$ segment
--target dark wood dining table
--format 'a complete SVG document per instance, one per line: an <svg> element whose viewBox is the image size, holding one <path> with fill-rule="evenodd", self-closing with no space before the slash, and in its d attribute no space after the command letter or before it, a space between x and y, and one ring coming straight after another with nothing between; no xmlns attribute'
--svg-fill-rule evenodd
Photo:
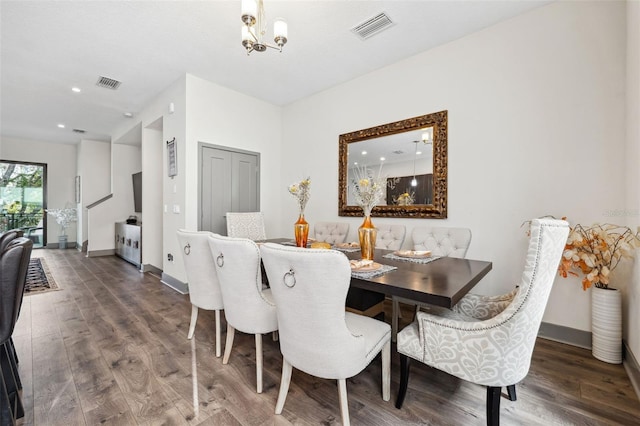
<svg viewBox="0 0 640 426"><path fill-rule="evenodd" d="M351 278L351 288L360 289L388 296L398 296L417 301L444 307L451 308L492 269L492 262L448 257L443 257L427 263L420 263L384 258L383 255L394 252L390 250L375 249L374 261L378 263L397 267L397 269L369 278ZM361 259L360 251L343 253L350 259ZM291 239L279 238L266 241L278 243L290 242Z"/></svg>

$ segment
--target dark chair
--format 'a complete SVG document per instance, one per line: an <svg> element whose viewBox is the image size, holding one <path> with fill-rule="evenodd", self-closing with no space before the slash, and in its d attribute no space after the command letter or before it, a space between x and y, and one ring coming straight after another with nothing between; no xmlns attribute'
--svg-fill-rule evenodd
<svg viewBox="0 0 640 426"><path fill-rule="evenodd" d="M18 229L13 229L7 231L0 235L0 254L1 254L9 243L10 242L16 238L24 236L23 235L23 231Z"/></svg>
<svg viewBox="0 0 640 426"><path fill-rule="evenodd" d="M0 254L0 393L0 425L15 424L15 420L24 416L24 412L18 391L20 387L15 358L12 353L13 349L9 342L16 323L22 302L25 283L33 242L27 238L19 237L9 242Z"/></svg>

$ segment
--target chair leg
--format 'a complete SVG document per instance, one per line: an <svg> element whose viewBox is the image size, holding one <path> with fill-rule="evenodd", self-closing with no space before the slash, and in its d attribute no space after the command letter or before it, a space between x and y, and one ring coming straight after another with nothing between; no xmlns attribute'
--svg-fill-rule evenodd
<svg viewBox="0 0 640 426"><path fill-rule="evenodd" d="M396 408L399 409L402 407L403 402L405 398L408 385L409 374L410 370L410 360L405 354L400 354L401 372L400 384L396 402Z"/></svg>
<svg viewBox="0 0 640 426"><path fill-rule="evenodd" d="M227 330L225 346L225 350L223 358L223 364L227 364L229 360L230 355L234 339L235 330L228 322L227 324Z"/></svg>
<svg viewBox="0 0 640 426"><path fill-rule="evenodd" d="M7 349L9 362L14 376L16 384L18 390L22 390L22 385L19 374L18 367L18 359L12 339L10 338L6 345Z"/></svg>
<svg viewBox="0 0 640 426"><path fill-rule="evenodd" d="M346 385L346 379L338 379L338 388L340 408L342 420L342 424L345 426L349 426L350 422L348 406L347 390Z"/></svg>
<svg viewBox="0 0 640 426"><path fill-rule="evenodd" d="M280 388L275 411L275 414L281 414L284 406L288 391L291 379L292 373L292 366L283 356L283 362L281 379Z"/></svg>
<svg viewBox="0 0 640 426"><path fill-rule="evenodd" d="M199 308L194 305L192 305L191 319L190 326L188 333L188 339L192 339L192 338L194 334L198 315L198 309Z"/></svg>
<svg viewBox="0 0 640 426"><path fill-rule="evenodd" d="M487 417L486 421L487 426L499 426L500 420L500 409L501 387L495 387L487 386L486 416Z"/></svg>
<svg viewBox="0 0 640 426"><path fill-rule="evenodd" d="M516 396L516 384L507 386L507 390L508 396L510 401L516 401L517 397Z"/></svg>
<svg viewBox="0 0 640 426"><path fill-rule="evenodd" d="M255 334L256 356L256 367L257 389L257 393L262 393L263 384L262 380L263 360L262 339L262 335L259 333Z"/></svg>
<svg viewBox="0 0 640 426"><path fill-rule="evenodd" d="M13 371L11 356L8 341L0 346L0 378L2 382L2 386L0 390L3 394L0 398L2 405L0 405L0 417L9 417L13 423L16 419L24 417L24 411L20 397L17 381ZM5 407L5 397L7 402ZM7 424L6 420L5 423L0 424Z"/></svg>
<svg viewBox="0 0 640 426"><path fill-rule="evenodd" d="M221 355L221 319L220 310L215 310L215 331L216 357L220 357Z"/></svg>
<svg viewBox="0 0 640 426"><path fill-rule="evenodd" d="M398 323L399 323L400 311L399 303L395 297L392 297L392 341L395 342L397 341Z"/></svg>
<svg viewBox="0 0 640 426"><path fill-rule="evenodd" d="M11 403L10 398L8 394L5 382L5 378L0 368L0 425L8 425L15 426L14 408Z"/></svg>
<svg viewBox="0 0 640 426"><path fill-rule="evenodd" d="M381 352L382 354L382 395L384 401L390 401L390 383L391 347L391 343L389 340L384 346Z"/></svg>

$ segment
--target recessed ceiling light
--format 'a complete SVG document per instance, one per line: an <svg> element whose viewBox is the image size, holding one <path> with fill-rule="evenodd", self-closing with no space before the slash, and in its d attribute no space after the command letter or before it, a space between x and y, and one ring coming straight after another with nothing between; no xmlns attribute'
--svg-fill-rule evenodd
<svg viewBox="0 0 640 426"><path fill-rule="evenodd" d="M384 161L387 159L384 157L380 157L380 161Z"/></svg>
<svg viewBox="0 0 640 426"><path fill-rule="evenodd" d="M367 151L363 151L362 150L361 155L367 155Z"/></svg>
<svg viewBox="0 0 640 426"><path fill-rule="evenodd" d="M123 115L128 118L132 118L133 117L133 113L129 112L124 112Z"/></svg>
<svg viewBox="0 0 640 426"><path fill-rule="evenodd" d="M81 89L77 87L72 87L72 89L71 90L76 93L80 93L81 91Z"/></svg>
<svg viewBox="0 0 640 426"><path fill-rule="evenodd" d="M59 128L65 128L65 125L61 123L56 126Z"/></svg>
<svg viewBox="0 0 640 426"><path fill-rule="evenodd" d="M416 154L416 155L420 155L423 153L421 151L417 151Z"/></svg>

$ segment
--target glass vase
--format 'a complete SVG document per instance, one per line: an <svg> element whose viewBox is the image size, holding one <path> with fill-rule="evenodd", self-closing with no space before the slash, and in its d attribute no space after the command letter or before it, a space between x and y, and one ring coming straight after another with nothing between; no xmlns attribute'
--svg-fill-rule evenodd
<svg viewBox="0 0 640 426"><path fill-rule="evenodd" d="M296 242L296 246L306 248L308 239L309 225L306 221L304 217L304 213L301 212L297 221L294 225L294 233Z"/></svg>
<svg viewBox="0 0 640 426"><path fill-rule="evenodd" d="M363 223L358 229L359 240L361 251L362 259L373 260L374 256L376 242L377 230L372 223L370 215L366 215Z"/></svg>

